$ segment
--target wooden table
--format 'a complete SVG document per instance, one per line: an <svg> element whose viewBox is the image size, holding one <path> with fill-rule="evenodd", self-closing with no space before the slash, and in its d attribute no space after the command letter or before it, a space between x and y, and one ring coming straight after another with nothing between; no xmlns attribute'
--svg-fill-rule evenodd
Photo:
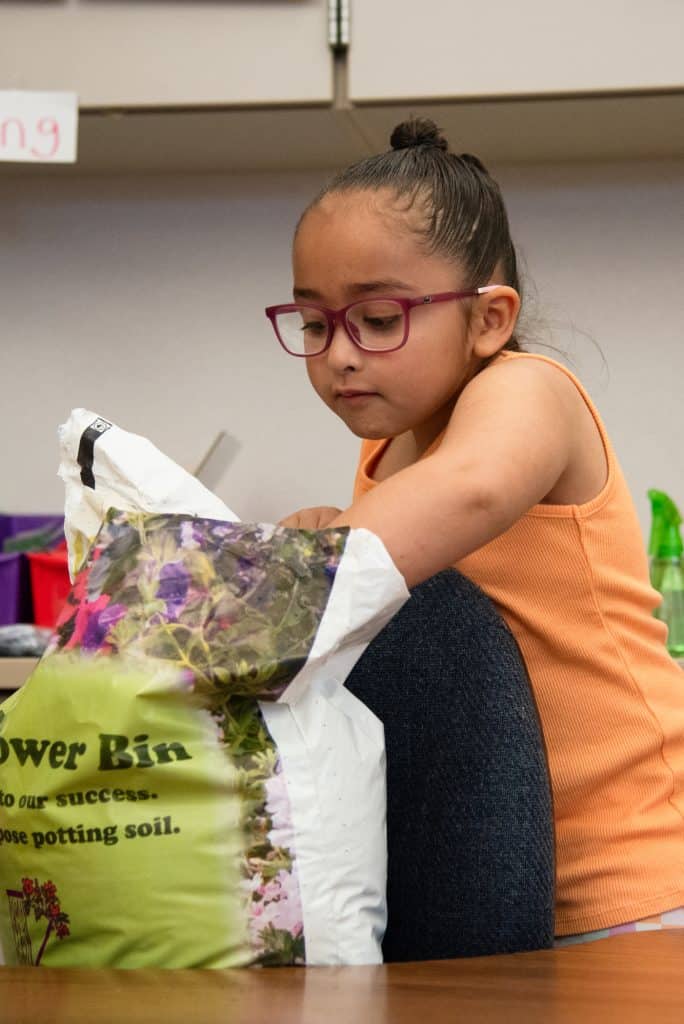
<svg viewBox="0 0 684 1024"><path fill-rule="evenodd" d="M591 1024L682 1024L684 1020L684 929L623 935L575 947L508 956L359 968L280 968L233 971L125 971L0 968L0 1023L7 1024L191 1024L407 1024Z"/></svg>

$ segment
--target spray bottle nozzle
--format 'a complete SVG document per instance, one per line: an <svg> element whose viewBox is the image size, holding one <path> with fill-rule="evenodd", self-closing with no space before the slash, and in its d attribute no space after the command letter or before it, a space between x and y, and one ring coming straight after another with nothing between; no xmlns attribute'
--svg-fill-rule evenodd
<svg viewBox="0 0 684 1024"><path fill-rule="evenodd" d="M648 552L651 559L681 559L684 548L679 528L682 521L679 511L673 500L662 491L651 489L648 493L652 509L652 524Z"/></svg>

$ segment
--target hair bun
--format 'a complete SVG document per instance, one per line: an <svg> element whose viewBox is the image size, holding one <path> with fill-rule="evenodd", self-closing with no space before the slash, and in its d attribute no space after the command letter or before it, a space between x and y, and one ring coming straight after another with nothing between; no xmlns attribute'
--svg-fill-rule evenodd
<svg viewBox="0 0 684 1024"><path fill-rule="evenodd" d="M420 146L431 146L446 151L448 150L448 143L435 123L431 120L424 118L413 117L401 123L394 128L390 138L390 143L393 150L398 150Z"/></svg>

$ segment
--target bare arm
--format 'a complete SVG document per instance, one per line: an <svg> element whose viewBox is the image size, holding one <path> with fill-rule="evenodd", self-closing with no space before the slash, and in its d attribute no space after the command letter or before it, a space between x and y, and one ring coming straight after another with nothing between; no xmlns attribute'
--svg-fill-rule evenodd
<svg viewBox="0 0 684 1024"><path fill-rule="evenodd" d="M584 413L576 389L562 373L545 363L529 360L512 360L486 369L467 385L459 399L438 451L388 478L326 525L364 527L379 535L410 587L456 562L504 532L530 508L545 498L567 471L573 455L573 438L578 419Z"/></svg>

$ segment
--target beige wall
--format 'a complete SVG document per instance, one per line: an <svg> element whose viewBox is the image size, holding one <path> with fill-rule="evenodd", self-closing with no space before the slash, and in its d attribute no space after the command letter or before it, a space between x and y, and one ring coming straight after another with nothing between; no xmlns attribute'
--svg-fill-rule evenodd
<svg viewBox="0 0 684 1024"><path fill-rule="evenodd" d="M196 464L216 433L225 428L240 447L214 489L245 518L270 520L304 504L344 504L350 492L357 443L314 397L300 363L280 353L262 309L289 296L289 240L298 212L322 182L320 175L252 175L248 177L0 178L0 510L23 511L60 508L62 492L57 470L56 426L75 405L84 405L147 437L188 468ZM684 505L683 431L684 329L682 214L684 207L684 162L638 164L498 167L514 230L536 289L538 307L548 323L536 330L568 353L605 414L646 529L648 514L644 492L649 485L667 489Z"/></svg>

